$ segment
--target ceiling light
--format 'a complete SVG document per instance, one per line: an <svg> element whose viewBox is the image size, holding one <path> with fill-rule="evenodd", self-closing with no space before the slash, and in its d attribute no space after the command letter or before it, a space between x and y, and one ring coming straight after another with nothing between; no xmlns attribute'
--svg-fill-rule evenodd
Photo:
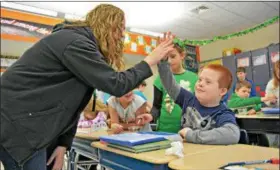
<svg viewBox="0 0 280 170"><path fill-rule="evenodd" d="M199 14L203 13L209 10L209 7L205 6L206 5L203 5L199 6L191 10L192 13Z"/></svg>
<svg viewBox="0 0 280 170"><path fill-rule="evenodd" d="M155 37L163 37L163 33L159 33L146 30L135 28L130 28L129 31L132 32L138 33L141 34L149 35Z"/></svg>
<svg viewBox="0 0 280 170"><path fill-rule="evenodd" d="M30 6L14 3L8 2L7 2L1 2L1 6L4 7L14 9L25 11L31 12L34 13L46 15L50 16L57 17L57 15L58 13L54 11L38 8Z"/></svg>

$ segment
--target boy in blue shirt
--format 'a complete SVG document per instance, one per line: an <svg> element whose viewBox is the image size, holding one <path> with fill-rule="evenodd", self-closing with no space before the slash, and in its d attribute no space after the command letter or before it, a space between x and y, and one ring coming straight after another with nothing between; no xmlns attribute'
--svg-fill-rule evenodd
<svg viewBox="0 0 280 170"><path fill-rule="evenodd" d="M238 143L240 136L240 131L237 125L234 113L223 104L221 102L222 97L229 91L232 80L232 76L229 70L221 65L211 64L204 67L199 74L199 79L195 86L195 95L186 90L178 85L174 79L167 61L162 61L158 66L160 77L163 85L172 99L181 107L183 112L182 121L181 120L183 129L178 133L188 142L202 144L219 144L221 145L234 144Z"/></svg>
<svg viewBox="0 0 280 170"><path fill-rule="evenodd" d="M252 98L250 97L255 97L257 96L256 87L253 81L248 79L247 77L246 79L247 74L246 73L246 68L244 67L238 67L236 73L237 78L237 82L234 83L233 86L232 90L228 91L228 92L223 98L222 100L225 104L230 99L231 93L234 93L236 88L236 84L241 82L246 81L250 83L251 85L250 92L250 96L248 97Z"/></svg>

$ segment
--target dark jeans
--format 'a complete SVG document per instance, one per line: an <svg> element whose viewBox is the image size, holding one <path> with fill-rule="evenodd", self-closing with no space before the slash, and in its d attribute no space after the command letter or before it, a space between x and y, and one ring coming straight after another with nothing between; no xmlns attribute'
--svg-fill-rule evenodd
<svg viewBox="0 0 280 170"><path fill-rule="evenodd" d="M34 153L32 157L22 166L24 167L20 167L16 161L10 156L2 146L0 146L0 160L1 160L5 170L46 170L46 151L47 150L43 149Z"/></svg>

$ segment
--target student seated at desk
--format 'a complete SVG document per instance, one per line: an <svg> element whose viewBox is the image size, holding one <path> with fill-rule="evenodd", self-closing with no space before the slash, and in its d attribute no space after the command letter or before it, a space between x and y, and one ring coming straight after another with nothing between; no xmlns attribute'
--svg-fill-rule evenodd
<svg viewBox="0 0 280 170"><path fill-rule="evenodd" d="M277 98L277 102L273 103L274 102L266 102L266 104L270 107L279 107L279 91L280 75L279 71L280 67L280 60L278 60L274 63L273 72L273 79L271 79L268 83L266 87L266 96L276 96Z"/></svg>
<svg viewBox="0 0 280 170"><path fill-rule="evenodd" d="M94 102L93 98L92 98L87 105L83 112L81 113L78 125L79 128L90 128L96 121L97 123L103 121L106 123L107 123L106 121L108 113L108 107L99 100L96 100L95 105L96 106L93 106Z"/></svg>
<svg viewBox="0 0 280 170"><path fill-rule="evenodd" d="M266 105L269 107L274 107L279 108L279 91L280 75L279 71L280 67L280 60L278 60L274 63L273 72L273 79L271 79L268 83L266 87L266 96L273 96L273 95L277 97L277 102L273 103L274 102L266 102ZM270 142L270 146L274 146L279 148L280 144L280 138L279 134L275 135L276 134L269 134L267 135L268 137Z"/></svg>
<svg viewBox="0 0 280 170"><path fill-rule="evenodd" d="M251 83L250 83L246 81L241 81L243 82L238 82L236 85L235 93L233 94L231 98L228 102L228 107L232 109L237 108L243 107L252 106L247 108L247 114L250 115L256 114L256 112L261 110L262 105L260 104L263 102L276 102L276 98L275 96L257 97L252 97L250 98L251 87Z"/></svg>
<svg viewBox="0 0 280 170"><path fill-rule="evenodd" d="M214 64L210 64L206 66L200 71L198 80L195 85L195 95L181 87L177 84L166 61L162 61L159 65L159 72L162 83L167 92L170 96L182 109L183 113L181 125L184 127L179 133L187 142L201 144L222 144L220 145L234 144L238 143L240 136L240 131L236 122L234 113L221 102L222 97L226 94L232 82L232 76L230 71L226 68L220 65Z"/></svg>
<svg viewBox="0 0 280 170"><path fill-rule="evenodd" d="M152 116L150 114L146 113L146 102L143 98L139 96L134 94L133 92L130 92L119 98L113 96L109 98L107 102L109 107L109 113L111 120L111 127L114 132L115 133L119 133L123 131L124 130L128 130L129 127L134 126L141 126L143 127L139 130L142 131L151 131L151 128L149 122L153 121L152 120Z"/></svg>

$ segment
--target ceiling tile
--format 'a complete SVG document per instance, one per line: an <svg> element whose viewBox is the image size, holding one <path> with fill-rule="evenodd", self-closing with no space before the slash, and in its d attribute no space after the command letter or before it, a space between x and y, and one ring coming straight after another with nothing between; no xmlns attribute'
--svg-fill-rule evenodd
<svg viewBox="0 0 280 170"><path fill-rule="evenodd" d="M261 2L235 2L237 3L232 3L228 6L225 6L224 9L236 14L237 15L243 16L243 17L251 20L258 23L262 22L267 19L271 18L271 17L276 15L280 12L273 9L267 5Z"/></svg>
<svg viewBox="0 0 280 170"><path fill-rule="evenodd" d="M272 8L278 11L279 13L279 9L280 3L279 1L277 2L262 2L264 3L271 7Z"/></svg>

